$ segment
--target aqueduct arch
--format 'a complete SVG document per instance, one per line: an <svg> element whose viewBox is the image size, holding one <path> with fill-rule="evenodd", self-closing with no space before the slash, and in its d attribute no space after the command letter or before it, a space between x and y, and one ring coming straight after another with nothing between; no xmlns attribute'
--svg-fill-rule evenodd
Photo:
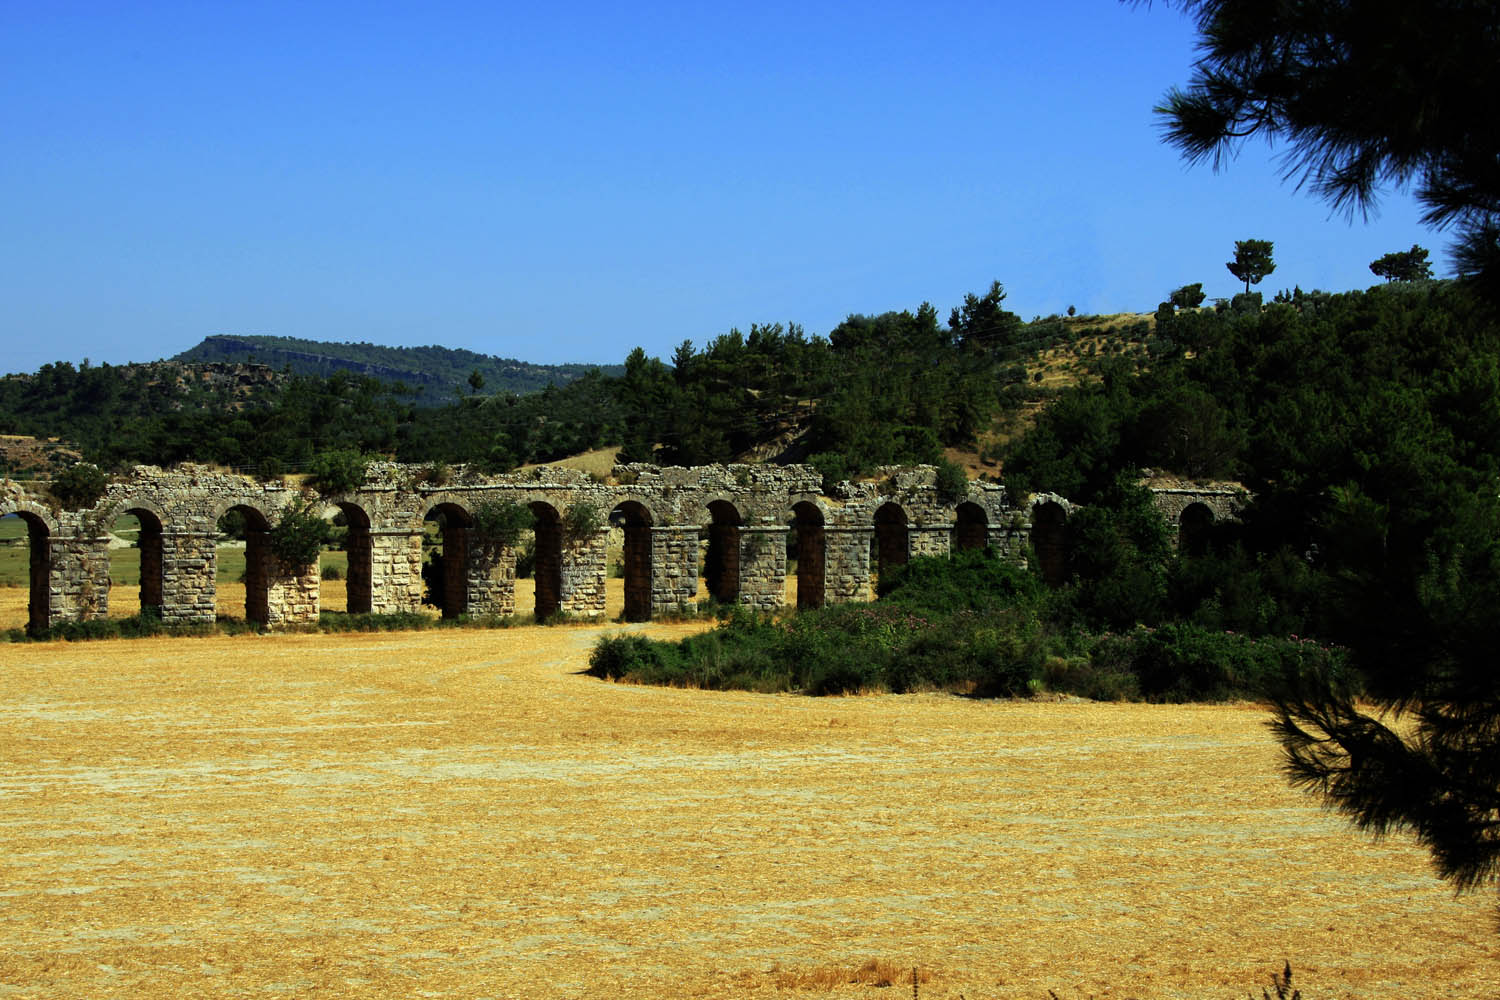
<svg viewBox="0 0 1500 1000"><path fill-rule="evenodd" d="M897 503L888 501L876 509L874 520L875 548L879 573L885 573L888 569L907 564L910 554L909 529L910 521L906 511Z"/></svg>
<svg viewBox="0 0 1500 1000"><path fill-rule="evenodd" d="M120 514L134 516L138 525L136 545L139 551L139 611L144 614L153 614L160 616L164 600L165 586L164 535L165 529L160 512L152 509L153 505L138 502L121 510Z"/></svg>
<svg viewBox="0 0 1500 1000"><path fill-rule="evenodd" d="M1067 510L1059 499L1045 499L1032 506L1032 541L1038 563L1037 570L1047 584L1054 587L1061 586L1068 579L1068 557L1066 532Z"/></svg>
<svg viewBox="0 0 1500 1000"><path fill-rule="evenodd" d="M424 515L423 521L436 525L437 540L425 561L424 574L426 579L429 602L438 608L445 619L455 618L469 613L470 531L472 520L470 512L456 502L445 500L433 504Z"/></svg>
<svg viewBox="0 0 1500 1000"><path fill-rule="evenodd" d="M717 602L725 604L735 602L740 592L741 534L744 519L737 507L728 499L714 499L707 504L708 523L703 531L707 537L707 549L704 559L704 574L706 587L710 596Z"/></svg>
<svg viewBox="0 0 1500 1000"><path fill-rule="evenodd" d="M276 569L269 545L270 520L264 512L249 502L235 502L225 506L216 521L221 527L232 514L243 518L245 604L244 615L246 621L264 625L272 623L269 598L271 581Z"/></svg>
<svg viewBox="0 0 1500 1000"><path fill-rule="evenodd" d="M618 523L623 530L622 566L624 585L624 617L626 621L636 622L649 620L652 614L652 518L649 510L638 500L625 500L616 506L610 515L612 523Z"/></svg>
<svg viewBox="0 0 1500 1000"><path fill-rule="evenodd" d="M826 602L826 521L823 511L815 501L803 500L793 504L790 521L798 566L797 571L796 606L800 609L814 609L823 607Z"/></svg>
<svg viewBox="0 0 1500 1000"><path fill-rule="evenodd" d="M0 512L26 513L35 564L32 618L38 631L59 622L108 614L108 553L103 524L125 511L142 522L143 600L171 624L210 622L216 617L219 517L233 510L245 518L247 618L267 624L317 620L321 566L286 567L270 554L269 539L291 504L340 516L347 526L349 612L416 612L422 608L424 536L432 519L441 523L441 567L425 579L450 614L514 614L516 551L473 536L475 512L488 502L511 503L529 511L535 538L536 614L596 618L604 614L609 512L625 530L630 601L627 617L642 618L675 609L698 598L700 562L710 597L769 612L786 604L788 554L797 559L799 605L870 599L873 560L891 565L910 555L947 552L962 514L935 493L935 469L920 467L885 470L881 482L842 484L834 495L824 495L818 470L803 466L618 467L612 484L572 470L547 467L491 477L459 467L439 486L424 469L380 461L371 465L363 487L323 499L288 487L193 465L164 469L142 466L110 482L105 497L90 511L56 511L48 498L11 482L0 493ZM1026 558L1026 519L1014 517L1002 485L973 483L964 502L975 506L996 550L1005 558Z"/></svg>
<svg viewBox="0 0 1500 1000"><path fill-rule="evenodd" d="M953 548L958 551L988 548L988 518L983 507L972 501L965 501L957 506L953 534Z"/></svg>
<svg viewBox="0 0 1500 1000"><path fill-rule="evenodd" d="M1214 522L1214 513L1205 503L1195 502L1185 507L1178 519L1178 544L1180 550L1194 554L1200 554L1205 551L1208 545L1209 533Z"/></svg>
<svg viewBox="0 0 1500 1000"><path fill-rule="evenodd" d="M373 544L370 515L361 505L348 500L342 500L335 504L345 523L344 545L347 561L345 573L346 609L349 614L366 614L372 611Z"/></svg>
<svg viewBox="0 0 1500 1000"><path fill-rule="evenodd" d="M57 522L39 505L27 502L0 504L0 515L16 515L25 524L27 531L28 565L28 617L26 629L29 634L38 634L46 631L52 623L53 609L51 598L52 555L53 539L57 532Z"/></svg>

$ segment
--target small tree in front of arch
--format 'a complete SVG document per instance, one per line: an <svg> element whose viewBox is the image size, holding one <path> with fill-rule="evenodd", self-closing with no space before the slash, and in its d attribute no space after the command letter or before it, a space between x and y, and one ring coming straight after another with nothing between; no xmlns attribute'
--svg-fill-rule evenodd
<svg viewBox="0 0 1500 1000"><path fill-rule="evenodd" d="M317 564L323 545L329 537L330 525L307 504L301 501L294 501L283 510L277 522L267 533L267 544L272 555L285 570L292 572Z"/></svg>

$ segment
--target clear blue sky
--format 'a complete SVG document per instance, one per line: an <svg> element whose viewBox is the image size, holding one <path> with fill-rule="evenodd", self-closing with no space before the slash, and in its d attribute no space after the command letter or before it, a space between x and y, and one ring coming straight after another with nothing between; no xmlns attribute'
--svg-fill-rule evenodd
<svg viewBox="0 0 1500 1000"><path fill-rule="evenodd" d="M1371 285L1370 260L1419 241L1446 272L1445 236L1423 229L1411 199L1393 192L1375 219L1351 223L1282 179L1275 151L1257 144L1221 172L1187 165L1159 140L1151 109L1169 85L1188 80L1194 33L1177 11L1098 0L1029 4L619 4L163 2L0 1L0 371L29 371L53 359L118 363L169 356L217 332L413 345L434 343L542 362L618 362L636 344L657 356L753 322L793 321L822 334L850 313L951 305L1000 279L1016 313L1149 311L1176 285L1202 280L1210 295L1232 295L1238 284L1224 267L1236 238L1274 239L1278 269L1260 288L1349 289Z"/></svg>

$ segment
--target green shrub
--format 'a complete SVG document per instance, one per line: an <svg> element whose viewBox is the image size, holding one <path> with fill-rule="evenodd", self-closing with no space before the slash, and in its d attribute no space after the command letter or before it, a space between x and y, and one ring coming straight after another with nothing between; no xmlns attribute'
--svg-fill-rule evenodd
<svg viewBox="0 0 1500 1000"><path fill-rule="evenodd" d="M364 486L370 458L356 450L343 449L323 453L315 457L311 464L309 481L324 497L351 492Z"/></svg>
<svg viewBox="0 0 1500 1000"><path fill-rule="evenodd" d="M301 500L295 500L283 510L278 521L268 532L267 541L270 552L286 571L295 571L317 562L329 529L328 523Z"/></svg>
<svg viewBox="0 0 1500 1000"><path fill-rule="evenodd" d="M597 504L586 501L576 501L568 505L561 518L562 533L565 538L573 542L585 540L604 525L604 513L601 507Z"/></svg>
<svg viewBox="0 0 1500 1000"><path fill-rule="evenodd" d="M944 504L955 504L963 500L968 495L969 483L965 470L956 463L945 459L938 463L934 487L938 498Z"/></svg>
<svg viewBox="0 0 1500 1000"><path fill-rule="evenodd" d="M502 551L515 548L523 532L532 525L533 515L527 507L510 500L487 500L478 504L472 512L469 539L470 551L484 561L492 562L498 559Z"/></svg>
<svg viewBox="0 0 1500 1000"><path fill-rule="evenodd" d="M806 462L818 471L822 478L822 490L825 495L833 495L835 489L841 482L854 479L859 471L844 454L835 452L821 452L808 456Z"/></svg>
<svg viewBox="0 0 1500 1000"><path fill-rule="evenodd" d="M1042 681L1047 690L1062 693L1069 693L1097 701L1132 701L1139 699L1139 683L1135 675L1128 670L1097 664L1086 657L1058 657L1050 657L1043 666Z"/></svg>
<svg viewBox="0 0 1500 1000"><path fill-rule="evenodd" d="M1036 604L1044 597L1044 588L1035 574L998 558L991 550L971 549L944 556L920 556L881 574L877 588L882 603L892 603L908 609L942 613Z"/></svg>
<svg viewBox="0 0 1500 1000"><path fill-rule="evenodd" d="M80 462L65 469L56 476L50 487L50 493L64 509L77 511L93 507L102 497L107 487L107 478L102 470L92 464Z"/></svg>
<svg viewBox="0 0 1500 1000"><path fill-rule="evenodd" d="M1177 623L1155 629L1139 628L1127 634L1102 636L1090 657L1095 670L1114 674L1129 673L1135 677L1139 696L1147 700L1169 702L1208 701L1262 697L1291 679L1316 673L1338 677L1348 677L1348 665L1343 650L1296 637L1256 637L1208 629L1193 624Z"/></svg>

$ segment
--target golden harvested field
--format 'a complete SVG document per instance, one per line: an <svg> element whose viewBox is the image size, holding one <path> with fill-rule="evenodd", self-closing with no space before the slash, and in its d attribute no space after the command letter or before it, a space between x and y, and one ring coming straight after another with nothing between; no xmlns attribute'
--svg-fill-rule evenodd
<svg viewBox="0 0 1500 1000"><path fill-rule="evenodd" d="M1492 897L1457 898L1432 877L1424 853L1401 838L1374 844L1281 783L1261 710L1251 706L1182 707L978 701L939 695L829 699L652 689L600 682L577 674L596 638L621 626L0 645L0 997L903 997L911 987L845 983L869 960L920 970L922 998L1169 997L1243 997L1289 958L1307 998L1500 995ZM649 626L653 635L683 635L698 625Z"/></svg>
<svg viewBox="0 0 1500 1000"><path fill-rule="evenodd" d="M28 621L28 588L16 586L0 586L0 629L23 628ZM221 617L244 618L245 587L242 583L221 580L216 583L217 609ZM116 583L110 587L110 617L127 617L139 612L139 586ZM347 608L346 582L341 581L322 581L320 600L322 610L342 612ZM606 584L606 615L612 619L621 616L624 606L623 579L607 579ZM517 579L515 585L517 611L523 615L529 614L535 603L535 581L531 579ZM796 579L788 580L786 592L788 605L796 606ZM707 593L706 585L700 578L699 595ZM437 611L428 609L436 617Z"/></svg>

